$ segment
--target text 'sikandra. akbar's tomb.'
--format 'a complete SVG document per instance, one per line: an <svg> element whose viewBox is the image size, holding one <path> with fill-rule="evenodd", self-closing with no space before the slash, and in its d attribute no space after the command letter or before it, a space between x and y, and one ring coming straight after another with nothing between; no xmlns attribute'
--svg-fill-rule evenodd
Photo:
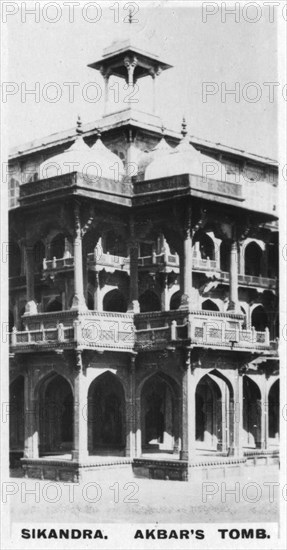
<svg viewBox="0 0 287 550"><path fill-rule="evenodd" d="M102 72L106 93L106 110L102 120L83 126L79 120L75 131L57 134L12 152L10 158L10 376L10 439L12 464L21 463L27 475L46 479L75 480L98 467L132 467L136 475L183 480L216 467L220 473L256 462L277 461L279 443L279 378L277 354L278 320L278 233L277 162L203 140L190 139L183 119L181 134L162 128L160 117L131 108L135 82L140 87L142 78L149 78L154 87L162 71L172 68L153 53L138 49L129 40L113 43L91 67ZM130 98L127 108L111 114L108 109L109 76L125 78Z"/></svg>

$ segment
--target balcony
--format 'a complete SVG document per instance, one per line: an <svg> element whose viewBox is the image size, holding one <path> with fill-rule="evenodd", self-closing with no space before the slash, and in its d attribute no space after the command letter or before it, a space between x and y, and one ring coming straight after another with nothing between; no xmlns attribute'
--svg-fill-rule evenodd
<svg viewBox="0 0 287 550"><path fill-rule="evenodd" d="M270 343L269 331L268 327L264 332L259 332L254 329L246 330L242 329L244 318L242 315L205 311L193 311L185 315L180 311L150 314L141 314L137 315L136 324L140 327L136 331L136 349L145 351L161 349L172 346L176 347L180 344L187 343L194 347L206 347L215 349L244 351L269 350L273 347L273 343ZM143 328L145 319L146 324L145 328Z"/></svg>
<svg viewBox="0 0 287 550"><path fill-rule="evenodd" d="M277 286L277 278L271 278L260 276L247 275L243 274L238 274L238 282L240 286L258 287L275 290ZM220 277L224 283L229 284L229 272L220 271Z"/></svg>
<svg viewBox="0 0 287 550"><path fill-rule="evenodd" d="M108 350L115 351L129 351L133 349L135 343L133 319L133 315L129 313L114 313L90 311L78 314L71 311L61 311L63 312L41 314L25 318L26 327L26 331L18 331L14 328L10 336L10 344L13 351L21 350L24 351L39 351L49 349L63 349L67 348L88 349L94 349L100 351Z"/></svg>
<svg viewBox="0 0 287 550"><path fill-rule="evenodd" d="M124 271L128 273L130 272L130 261L129 257L120 256L108 253L110 252L98 254L96 248L94 253L89 253L87 256L88 267L97 271L104 269L109 272L114 272L115 270Z"/></svg>
<svg viewBox="0 0 287 550"><path fill-rule="evenodd" d="M138 351L148 351L175 348L182 345L215 349L245 351L260 351L271 352L276 346L270 340L268 328L263 332L258 332L253 328L249 330L243 329L244 316L239 314L212 312L214 311L190 311L179 310L175 311L146 313L141 314L88 311L80 314L73 311L65 311L54 313L46 313L25 317L26 331L18 331L14 328L10 336L10 343L12 352L38 351L50 349L59 350L67 348L87 349L129 352L133 350Z"/></svg>
<svg viewBox="0 0 287 550"><path fill-rule="evenodd" d="M179 274L179 258L178 254L172 254L167 252L163 252L158 254L155 253L149 256L139 257L138 262L139 268L144 268L148 269L152 266L157 268L158 270L173 271ZM193 253L192 266L194 271L220 271L219 263L217 260L203 259L199 256Z"/></svg>

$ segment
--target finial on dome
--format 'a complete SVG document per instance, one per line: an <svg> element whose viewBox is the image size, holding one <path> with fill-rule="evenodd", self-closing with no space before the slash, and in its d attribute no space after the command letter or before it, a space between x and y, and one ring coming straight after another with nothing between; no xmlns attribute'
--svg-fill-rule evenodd
<svg viewBox="0 0 287 550"><path fill-rule="evenodd" d="M166 128L164 124L162 122L161 129L162 135L164 136Z"/></svg>
<svg viewBox="0 0 287 550"><path fill-rule="evenodd" d="M96 135L98 139L101 139L101 132L99 128L97 128L96 131Z"/></svg>
<svg viewBox="0 0 287 550"><path fill-rule="evenodd" d="M183 116L182 123L182 128L181 133L184 139L186 137L188 133L186 129L187 127L185 116Z"/></svg>
<svg viewBox="0 0 287 550"><path fill-rule="evenodd" d="M83 134L82 125L82 121L80 116L79 114L77 118L77 122L76 131L77 135L81 135Z"/></svg>
<svg viewBox="0 0 287 550"><path fill-rule="evenodd" d="M129 9L129 13L128 17L129 21L129 24L132 24L133 20L133 11L131 7Z"/></svg>

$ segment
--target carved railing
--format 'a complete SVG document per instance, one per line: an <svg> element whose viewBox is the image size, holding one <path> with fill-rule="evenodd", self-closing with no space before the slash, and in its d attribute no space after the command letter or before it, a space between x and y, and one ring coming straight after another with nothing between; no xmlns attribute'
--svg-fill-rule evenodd
<svg viewBox="0 0 287 550"><path fill-rule="evenodd" d="M71 256L67 257L59 258L53 257L53 259L48 261L45 257L43 260L43 271L55 270L59 270L67 268L70 268L74 266L74 257Z"/></svg>
<svg viewBox="0 0 287 550"><path fill-rule="evenodd" d="M266 288L270 288L275 289L277 285L277 279L275 278L270 278L261 276L257 276L242 274L238 274L238 280L239 284L246 286L256 286ZM229 282L230 277L229 272L220 271L220 275L221 277L225 282Z"/></svg>
<svg viewBox="0 0 287 550"><path fill-rule="evenodd" d="M108 252L104 253L104 252L99 253L96 248L95 251L87 255L88 266L95 266L95 268L100 270L104 268L109 269L117 270L121 270L129 272L130 266L130 259L127 257L115 255Z"/></svg>

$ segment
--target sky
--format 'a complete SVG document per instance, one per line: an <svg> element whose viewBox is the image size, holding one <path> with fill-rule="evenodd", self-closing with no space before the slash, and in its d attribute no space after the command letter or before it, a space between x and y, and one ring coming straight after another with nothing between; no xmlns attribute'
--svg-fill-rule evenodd
<svg viewBox="0 0 287 550"><path fill-rule="evenodd" d="M261 13L253 11L238 11L236 23L234 15L220 12L208 15L204 23L202 4L195 2L111 2L88 2L82 0L79 7L75 7L73 21L70 7L58 2L59 10L51 8L45 12L42 1L38 21L26 11L33 8L34 2L24 2L15 14L7 16L8 50L8 92L13 91L7 98L10 147L75 126L76 118L79 113L84 123L95 121L103 115L103 81L101 75L86 66L101 57L103 49L117 39L124 39L131 32L142 47L157 52L162 59L175 67L160 74L157 83L157 113L167 128L180 131L182 116L186 118L190 135L272 158L277 159L277 101L273 99L268 82L276 82L279 100L282 94L277 72L277 43L276 22L271 22L270 12L262 6ZM152 84L150 78L139 80L135 107L144 111L151 111L152 99ZM111 111L123 109L124 81L110 80ZM133 25L122 21L128 14L128 3L135 12ZM38 98L25 92L38 86ZM77 83L72 97L67 83ZM225 91L235 89L237 94L226 94Z"/></svg>

